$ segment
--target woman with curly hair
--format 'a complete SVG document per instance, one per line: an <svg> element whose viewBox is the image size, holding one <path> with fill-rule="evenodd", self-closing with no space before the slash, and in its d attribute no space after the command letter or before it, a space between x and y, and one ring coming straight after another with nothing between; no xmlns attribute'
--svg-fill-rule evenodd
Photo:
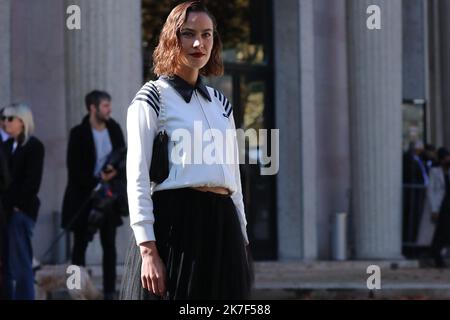
<svg viewBox="0 0 450 320"><path fill-rule="evenodd" d="M154 52L154 73L159 76L158 80L146 83L139 91L128 109L127 122L128 141L127 168L127 187L130 216L130 222L134 235L127 257L121 295L121 299L145 299L158 297L165 299L248 299L251 291L252 273L248 249L248 241L239 167L237 135L221 144L220 137L226 136L228 131L236 133L231 103L221 92L204 84L201 76L218 76L223 74L223 65L221 57L221 42L216 29L215 19L200 1L189 1L176 6L169 15L162 30L158 45ZM154 184L149 174L155 138L162 129L168 134L169 173ZM214 156L226 154L227 161L219 161L204 161L207 148ZM207 136L210 143L204 150L198 148ZM179 138L180 133L184 133L182 142ZM191 137L192 141L187 142L185 137Z"/></svg>

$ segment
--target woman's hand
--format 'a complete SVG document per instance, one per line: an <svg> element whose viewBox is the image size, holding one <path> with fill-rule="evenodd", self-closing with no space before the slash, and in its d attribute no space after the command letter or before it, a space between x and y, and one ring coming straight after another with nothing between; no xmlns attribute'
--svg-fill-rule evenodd
<svg viewBox="0 0 450 320"><path fill-rule="evenodd" d="M141 280L143 288L147 289L152 293L158 296L164 297L166 294L166 269L158 253L156 246L155 241L148 241L140 244L140 251L142 259L141 272Z"/></svg>

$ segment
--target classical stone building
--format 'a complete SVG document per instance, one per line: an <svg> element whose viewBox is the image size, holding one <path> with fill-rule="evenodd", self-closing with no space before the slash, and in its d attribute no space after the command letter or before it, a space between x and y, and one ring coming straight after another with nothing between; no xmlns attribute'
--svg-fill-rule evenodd
<svg viewBox="0 0 450 320"><path fill-rule="evenodd" d="M348 256L353 259L401 259L402 179L402 150L412 129L423 140L439 145L450 145L450 55L450 2L445 0L263 0L231 1L239 10L212 0L210 8L215 9L224 39L226 74L221 80L210 79L227 94L234 105L238 126L245 128L280 128L279 173L274 176L259 176L254 165L242 166L250 239L257 259L294 260L326 260L332 257L332 239L333 219L337 212L348 212ZM34 238L35 255L39 258L59 231L59 216L66 179L65 156L69 129L80 121L84 113L83 98L86 92L95 88L110 91L113 99L113 116L125 128L126 109L134 94L149 76L151 46L142 35L147 33L142 14L159 19L149 0L76 0L64 1L42 0L0 0L0 105L23 100L31 105L36 119L36 133L44 142L46 149L44 178L40 194L42 204ZM81 10L81 30L67 30L67 6L77 4ZM381 29L369 30L366 23L370 15L366 10L372 4L380 7ZM121 261L130 236L130 229L125 226L120 229L117 241ZM99 263L101 251L97 239L89 249L88 262ZM63 239L51 259L65 260L66 250ZM229 11L239 19L237 26L228 21Z"/></svg>

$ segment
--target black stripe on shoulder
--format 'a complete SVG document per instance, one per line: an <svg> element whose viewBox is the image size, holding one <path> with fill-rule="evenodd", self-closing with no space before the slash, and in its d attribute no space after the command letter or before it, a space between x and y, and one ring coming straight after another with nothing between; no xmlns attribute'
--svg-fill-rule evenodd
<svg viewBox="0 0 450 320"><path fill-rule="evenodd" d="M220 91L216 89L214 89L214 94L216 98L220 101L223 107L225 112L223 114L224 117L229 118L230 114L231 115L233 108L232 104L230 102L226 96Z"/></svg>
<svg viewBox="0 0 450 320"><path fill-rule="evenodd" d="M145 87L151 89L149 90L152 95L156 100L159 104L160 101L159 92L155 84L153 83L149 83L147 87Z"/></svg>
<svg viewBox="0 0 450 320"><path fill-rule="evenodd" d="M233 110L233 109L232 105L226 114L226 117L229 118Z"/></svg>
<svg viewBox="0 0 450 320"><path fill-rule="evenodd" d="M160 99L159 98L159 93L156 87L153 83L149 83L151 84L146 84L146 85L140 89L152 95L154 99L155 102L159 103Z"/></svg>
<svg viewBox="0 0 450 320"><path fill-rule="evenodd" d="M218 91L219 99L222 104L226 110L227 109L228 109L231 104L230 103L228 99L222 92Z"/></svg>
<svg viewBox="0 0 450 320"><path fill-rule="evenodd" d="M147 103L155 112L157 116L159 116L160 110L159 101L160 103L159 94L159 93L155 84L151 82L147 83L143 86L141 88L136 95L133 101L141 101Z"/></svg>
<svg viewBox="0 0 450 320"><path fill-rule="evenodd" d="M227 103L224 103L225 111L227 112L230 107L231 109L231 105L227 98L225 98L225 101L223 101Z"/></svg>
<svg viewBox="0 0 450 320"><path fill-rule="evenodd" d="M214 94L216 98L218 98L221 103L224 104L226 99L225 95L219 90L215 89L214 90Z"/></svg>
<svg viewBox="0 0 450 320"><path fill-rule="evenodd" d="M155 112L158 117L159 115L159 108L157 108L157 106L151 101L143 97L136 97L134 100L134 101L138 100L136 101L141 101L145 102L154 109Z"/></svg>
<svg viewBox="0 0 450 320"><path fill-rule="evenodd" d="M145 91L141 90L136 96L137 97L144 98L150 100L154 106L158 109L158 112L160 109L159 104L157 99L156 99L149 93Z"/></svg>

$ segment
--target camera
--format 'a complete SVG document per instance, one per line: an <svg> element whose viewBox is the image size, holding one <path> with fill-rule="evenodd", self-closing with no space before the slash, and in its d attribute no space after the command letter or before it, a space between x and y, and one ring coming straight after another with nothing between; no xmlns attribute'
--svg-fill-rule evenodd
<svg viewBox="0 0 450 320"><path fill-rule="evenodd" d="M87 233L87 240L91 242L93 238L98 229L102 227L106 221L107 218L114 213L114 208L117 197L117 194L114 193L109 183L100 183L94 191L91 197L91 202L92 206L89 213Z"/></svg>
<svg viewBox="0 0 450 320"><path fill-rule="evenodd" d="M101 180L91 194L91 208L88 219L87 236L87 241L92 241L94 236L98 229L104 225L108 219L112 218L114 214L126 215L122 212L127 210L126 196L126 186L123 180L119 177L107 182ZM126 147L118 150L111 152L102 168L103 173L107 173L111 171L107 168L111 166L119 172L125 168L126 162Z"/></svg>
<svg viewBox="0 0 450 320"><path fill-rule="evenodd" d="M112 171L109 168L109 166L113 167L115 170L120 171L124 169L125 169L126 163L126 153L127 149L125 147L111 152L108 156L103 166L101 171L105 173L108 173Z"/></svg>

